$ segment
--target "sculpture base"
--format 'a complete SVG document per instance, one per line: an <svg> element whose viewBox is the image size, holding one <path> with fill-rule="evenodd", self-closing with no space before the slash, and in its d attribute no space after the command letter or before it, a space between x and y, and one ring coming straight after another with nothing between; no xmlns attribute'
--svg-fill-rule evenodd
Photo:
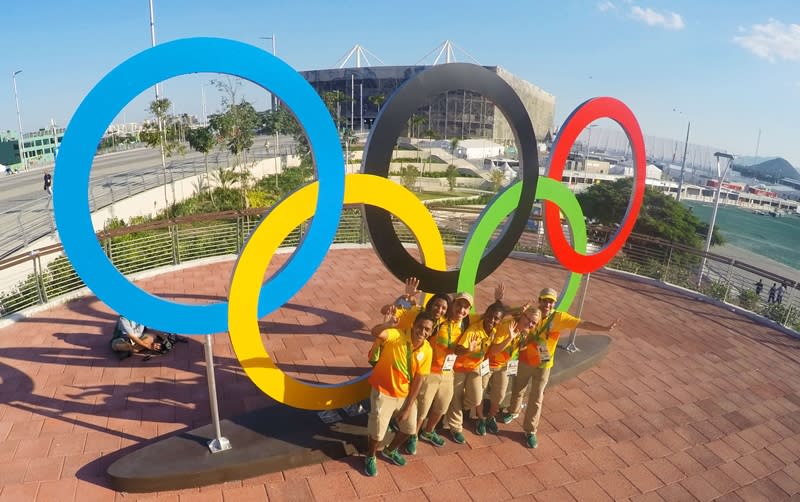
<svg viewBox="0 0 800 502"><path fill-rule="evenodd" d="M247 478L356 454L366 448L366 432L367 414L351 417L340 411L341 421L325 424L317 412L295 409L280 404L221 421L221 432L230 441L231 449L215 453L210 452L208 444L215 439L213 424L175 435L141 448L117 460L107 470L113 488L118 491L131 492L155 492L202 486ZM599 335L583 335L578 337L579 352L570 353L559 346L549 384L554 385L573 377L598 363L608 351L612 339Z"/></svg>

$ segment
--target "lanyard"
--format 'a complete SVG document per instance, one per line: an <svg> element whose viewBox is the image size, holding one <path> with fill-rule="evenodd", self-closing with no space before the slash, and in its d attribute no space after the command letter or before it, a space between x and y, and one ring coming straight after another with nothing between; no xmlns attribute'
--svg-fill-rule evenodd
<svg viewBox="0 0 800 502"><path fill-rule="evenodd" d="M411 383L412 379L412 346L410 341L408 342L407 343L407 373L409 385Z"/></svg>
<svg viewBox="0 0 800 502"><path fill-rule="evenodd" d="M447 348L450 350L452 341L451 342L452 332L452 322L448 320L447 322L448 334Z"/></svg>
<svg viewBox="0 0 800 502"><path fill-rule="evenodd" d="M555 312L552 312L548 317L541 327L537 330L533 336L537 340L543 332L549 332L550 328ZM518 348L520 348L527 345L528 339L528 333L526 333L524 339L524 344L523 341L523 337L519 337Z"/></svg>

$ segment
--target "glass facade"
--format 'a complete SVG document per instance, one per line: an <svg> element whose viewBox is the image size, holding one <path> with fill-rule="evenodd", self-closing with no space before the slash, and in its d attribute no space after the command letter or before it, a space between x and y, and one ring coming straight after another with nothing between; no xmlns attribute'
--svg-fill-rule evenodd
<svg viewBox="0 0 800 502"><path fill-rule="evenodd" d="M427 66L384 66L376 67L347 68L305 71L301 73L323 98L326 92L340 91L342 99L332 106L336 118L342 127L351 127L356 132L369 129L379 111L378 101L387 99L404 81L427 68ZM405 134L424 138L430 130L439 138L492 137L495 107L491 101L478 94L463 90L453 90L431 99L414 113L417 117L410 122Z"/></svg>
<svg viewBox="0 0 800 502"><path fill-rule="evenodd" d="M387 66L314 70L301 72L323 98L327 98L335 120L341 128L350 127L356 132L367 132L378 114L380 102L386 99L407 79L425 70L428 66ZM411 115L404 135L419 138L432 137L449 139L484 138L513 144L513 135L505 119L490 99L476 93L457 88L432 98ZM555 97L500 68L487 66L486 68L506 80L519 95L529 113L540 141L551 130L555 106Z"/></svg>

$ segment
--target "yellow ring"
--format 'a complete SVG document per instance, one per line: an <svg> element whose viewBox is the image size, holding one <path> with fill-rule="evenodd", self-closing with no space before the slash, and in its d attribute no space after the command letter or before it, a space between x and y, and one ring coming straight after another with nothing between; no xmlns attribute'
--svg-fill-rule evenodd
<svg viewBox="0 0 800 502"><path fill-rule="evenodd" d="M302 222L313 216L319 183L314 182L293 193L273 209L262 221L250 237L237 261L231 282L228 307L228 326L234 351L248 377L266 394L281 403L298 408L312 410L335 409L368 398L370 386L366 379L368 373L347 383L331 385L318 385L302 382L287 375L274 363L263 344L258 323L258 300L264 276L273 255L285 237ZM426 264L433 269L446 270L444 247L440 232L428 209L412 192L386 178L368 174L352 174L345 177L344 204L362 203L382 208L394 214L409 227L416 237Z"/></svg>

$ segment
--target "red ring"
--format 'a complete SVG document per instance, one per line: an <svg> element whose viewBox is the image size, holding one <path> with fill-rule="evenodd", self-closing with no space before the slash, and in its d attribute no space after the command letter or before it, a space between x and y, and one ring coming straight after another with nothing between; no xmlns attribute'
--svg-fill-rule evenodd
<svg viewBox="0 0 800 502"><path fill-rule="evenodd" d="M624 244L634 227L642 202L645 188L646 170L646 160L643 136L638 122L629 108L619 100L608 97L599 97L588 100L575 109L562 126L555 140L547 176L561 182L564 168L569 153L579 134L593 121L600 118L609 118L617 122L625 132L631 145L634 162L634 182L633 193L621 226L609 242L597 253L586 255L576 252L568 242L561 227L560 212L557 205L551 202L545 202L545 219L547 236L556 259L568 269L578 273L591 273L604 266L614 257Z"/></svg>

